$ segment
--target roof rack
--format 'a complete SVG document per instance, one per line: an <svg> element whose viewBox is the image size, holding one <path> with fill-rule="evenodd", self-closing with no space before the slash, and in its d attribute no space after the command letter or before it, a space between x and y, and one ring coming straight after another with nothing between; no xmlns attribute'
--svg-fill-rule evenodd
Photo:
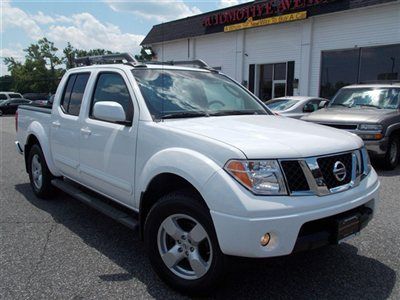
<svg viewBox="0 0 400 300"><path fill-rule="evenodd" d="M133 66L137 66L142 64L136 60L133 56L128 53L120 53L118 54L113 54L94 56L90 56L82 57L74 59L75 64L78 66L89 66L95 64L119 63L128 64Z"/></svg>
<svg viewBox="0 0 400 300"><path fill-rule="evenodd" d="M205 69L210 71L213 72L218 72L219 71L211 67L204 61L200 59L195 59L197 60L177 61L172 61L174 60L162 62L158 61L148 61L143 63L148 64L166 65L179 66L188 66L197 67L201 69Z"/></svg>

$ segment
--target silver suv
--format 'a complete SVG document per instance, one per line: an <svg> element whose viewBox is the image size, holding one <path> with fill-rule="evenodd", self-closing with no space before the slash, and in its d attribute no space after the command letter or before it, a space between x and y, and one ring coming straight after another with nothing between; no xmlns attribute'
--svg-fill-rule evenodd
<svg viewBox="0 0 400 300"><path fill-rule="evenodd" d="M376 159L387 169L394 169L399 162L400 156L400 84L373 84L369 85L354 85L343 87L334 97L327 108L319 110L309 115L302 118L302 120L313 122L349 131L356 134L363 139L371 157Z"/></svg>

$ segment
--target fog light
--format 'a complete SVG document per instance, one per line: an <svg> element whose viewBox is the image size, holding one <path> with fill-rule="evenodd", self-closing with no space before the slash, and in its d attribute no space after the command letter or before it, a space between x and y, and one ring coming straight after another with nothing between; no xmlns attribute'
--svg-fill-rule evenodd
<svg viewBox="0 0 400 300"><path fill-rule="evenodd" d="M270 240L270 235L269 233L265 233L261 238L260 243L263 246L267 246Z"/></svg>

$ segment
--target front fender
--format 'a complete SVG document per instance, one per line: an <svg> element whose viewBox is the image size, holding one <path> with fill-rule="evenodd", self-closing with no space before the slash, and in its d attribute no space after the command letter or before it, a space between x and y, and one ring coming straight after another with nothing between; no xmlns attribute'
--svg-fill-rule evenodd
<svg viewBox="0 0 400 300"><path fill-rule="evenodd" d="M46 132L45 128L37 121L33 121L29 126L27 129L27 132L25 144L26 146L31 135L35 136L39 142L45 158L48 167L51 173L55 176L61 176L54 163L54 162L50 149L49 136L49 132Z"/></svg>
<svg viewBox="0 0 400 300"><path fill-rule="evenodd" d="M181 148L169 148L155 153L147 162L141 172L137 172L137 185L135 199L140 199L140 194L145 191L153 178L160 174L167 173L171 173L179 176L183 178L193 185L198 190L201 195L203 195L203 188L208 179L221 168L217 163L200 153L192 150ZM212 203L207 203L207 199L204 199L211 209Z"/></svg>

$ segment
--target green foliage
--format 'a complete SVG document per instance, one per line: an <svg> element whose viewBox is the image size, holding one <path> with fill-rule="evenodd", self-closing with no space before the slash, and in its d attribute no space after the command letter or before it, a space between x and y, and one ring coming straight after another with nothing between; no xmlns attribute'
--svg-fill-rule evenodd
<svg viewBox="0 0 400 300"><path fill-rule="evenodd" d="M54 93L61 78L65 71L75 66L74 59L77 57L112 54L110 50L101 49L83 50L74 48L69 42L66 47L62 50L62 56L59 55L59 49L55 47L54 43L45 38L41 38L37 43L31 44L28 48L23 50L26 54L24 63L17 61L12 57L4 58L4 62L7 66L10 75L0 76L0 90L9 90L24 93L32 92L35 93Z"/></svg>
<svg viewBox="0 0 400 300"><path fill-rule="evenodd" d="M140 53L140 55L135 55L135 58L139 61L151 61L155 55L154 54L153 49L152 51L151 47L144 47L142 46ZM151 53L146 53L149 52Z"/></svg>

